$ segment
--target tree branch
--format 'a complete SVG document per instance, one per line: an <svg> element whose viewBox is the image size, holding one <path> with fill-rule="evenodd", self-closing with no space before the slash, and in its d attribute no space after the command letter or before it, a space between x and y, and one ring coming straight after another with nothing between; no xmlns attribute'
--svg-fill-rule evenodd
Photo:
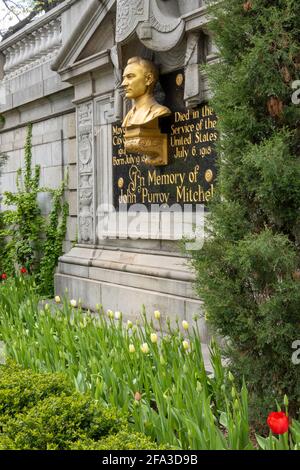
<svg viewBox="0 0 300 470"><path fill-rule="evenodd" d="M20 17L18 15L14 10L12 7L10 7L7 0L3 0L3 2L6 7L18 20L19 21L21 21Z"/></svg>
<svg viewBox="0 0 300 470"><path fill-rule="evenodd" d="M31 22L31 21L39 12L33 10L28 16L15 25L10 27L4 35L3 33L3 40L6 39L24 27L29 23Z"/></svg>

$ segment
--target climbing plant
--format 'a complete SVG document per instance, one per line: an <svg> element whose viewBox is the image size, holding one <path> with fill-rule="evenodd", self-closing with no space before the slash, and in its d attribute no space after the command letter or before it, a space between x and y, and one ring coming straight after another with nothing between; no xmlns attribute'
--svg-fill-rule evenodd
<svg viewBox="0 0 300 470"><path fill-rule="evenodd" d="M7 240L6 251L6 262L7 266L6 270L12 272L15 267L25 267L30 272L37 270L39 254L41 249L41 232L44 227L44 221L38 203L37 197L39 192L40 172L40 166L36 165L32 170L32 125L28 126L25 148L25 168L17 171L16 185L17 189L16 193L8 192L4 192L4 204L8 206L14 206L16 209L7 210L4 215L4 219L6 227L6 236Z"/></svg>
<svg viewBox="0 0 300 470"><path fill-rule="evenodd" d="M8 274L13 274L21 268L26 268L27 272L35 275L39 291L44 295L53 295L53 277L58 258L62 253L63 242L65 237L68 212L68 204L64 199L64 193L67 180L65 177L58 189L40 188L40 165L36 165L32 170L32 125L28 125L25 149L25 167L18 170L16 183L17 189L16 193L10 192L4 192L4 204L13 208L5 211L2 217L3 225L0 235L5 242L2 255L2 271ZM49 216L42 216L37 197L40 192L48 192L52 198L52 207Z"/></svg>

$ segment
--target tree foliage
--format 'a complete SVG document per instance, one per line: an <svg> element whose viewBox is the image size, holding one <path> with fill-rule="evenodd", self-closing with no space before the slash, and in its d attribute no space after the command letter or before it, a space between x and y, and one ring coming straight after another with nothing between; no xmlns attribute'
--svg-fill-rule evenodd
<svg viewBox="0 0 300 470"><path fill-rule="evenodd" d="M4 40L5 39L21 29L33 20L36 16L49 11L64 0L24 0L20 1L16 0L2 0L3 18L2 16L1 23L5 25L0 30L0 34ZM6 24L12 24L10 27L5 27Z"/></svg>
<svg viewBox="0 0 300 470"><path fill-rule="evenodd" d="M300 409L300 375L296 365L292 364L292 342L300 338L300 158L299 106L292 103L292 85L299 77L300 65L299 40L300 22L298 0L227 0L212 7L214 19L211 27L222 58L219 63L207 68L214 95L212 103L218 115L220 131L217 194L211 206L207 240L202 251L193 253L193 263L197 272L197 289L206 306L207 316L214 327L227 341L227 353L239 378L244 375L256 408L264 412L286 393L291 398L291 410Z"/></svg>

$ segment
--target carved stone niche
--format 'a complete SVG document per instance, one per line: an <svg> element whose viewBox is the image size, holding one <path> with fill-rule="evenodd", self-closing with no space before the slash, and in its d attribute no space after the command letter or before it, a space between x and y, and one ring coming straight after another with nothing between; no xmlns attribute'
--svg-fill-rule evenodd
<svg viewBox="0 0 300 470"><path fill-rule="evenodd" d="M117 0L116 41L118 45L123 70L128 58L133 55L142 57L153 61L159 68L161 73L168 73L180 68L185 69L185 84L184 99L187 108L194 108L206 99L205 91L207 87L205 78L200 72L199 65L206 62L205 51L205 42L204 34L199 30L195 30L185 33L185 23L182 16L200 8L204 3L200 0L190 0L185 2L178 0L133 0L129 2L124 0Z"/></svg>
<svg viewBox="0 0 300 470"><path fill-rule="evenodd" d="M124 44L136 33L140 41L148 48L152 50L169 50L175 47L181 40L184 33L184 22L181 18L181 14L179 9L177 0L131 0L129 3L128 0L117 0L116 42L120 44Z"/></svg>
<svg viewBox="0 0 300 470"><path fill-rule="evenodd" d="M179 0L178 3L179 10L181 15L184 15L193 11L203 6L204 1L202 0L186 0L182 1ZM163 0L161 0L165 3L167 3L167 1Z"/></svg>

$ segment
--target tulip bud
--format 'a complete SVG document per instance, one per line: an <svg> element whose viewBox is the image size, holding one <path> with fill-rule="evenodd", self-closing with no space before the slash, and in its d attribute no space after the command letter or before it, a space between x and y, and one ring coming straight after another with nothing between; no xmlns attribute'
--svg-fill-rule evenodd
<svg viewBox="0 0 300 470"><path fill-rule="evenodd" d="M115 318L114 317L114 312L111 310L107 310L107 316L111 319Z"/></svg>
<svg viewBox="0 0 300 470"><path fill-rule="evenodd" d="M50 308L49 304L47 303L46 303L44 308L45 310L49 310Z"/></svg>
<svg viewBox="0 0 300 470"><path fill-rule="evenodd" d="M288 407L289 403L289 401L287 396L285 393L284 397L284 401L283 401L285 406Z"/></svg>
<svg viewBox="0 0 300 470"><path fill-rule="evenodd" d="M56 303L60 303L61 301L60 296L56 295L58 296L55 296L55 301Z"/></svg>
<svg viewBox="0 0 300 470"><path fill-rule="evenodd" d="M133 325L132 321L128 320L127 323L127 328L130 329L134 326Z"/></svg>
<svg viewBox="0 0 300 470"><path fill-rule="evenodd" d="M268 417L267 422L268 425L272 432L272 433L277 434L283 434L287 432L289 427L289 423L288 416L283 412L271 412Z"/></svg>
<svg viewBox="0 0 300 470"><path fill-rule="evenodd" d="M114 316L116 320L120 320L121 316L121 312L117 311L116 311Z"/></svg>
<svg viewBox="0 0 300 470"><path fill-rule="evenodd" d="M140 348L141 348L141 350L144 354L148 354L149 352L149 347L147 343L143 343Z"/></svg>
<svg viewBox="0 0 300 470"><path fill-rule="evenodd" d="M161 314L160 311L156 310L155 312L154 310L154 315L155 319L159 320L161 318Z"/></svg>
<svg viewBox="0 0 300 470"><path fill-rule="evenodd" d="M129 352L131 353L135 353L136 349L135 351L135 346L132 344L130 344L129 347Z"/></svg>
<svg viewBox="0 0 300 470"><path fill-rule="evenodd" d="M188 350L190 346L188 341L184 340L182 343L184 350Z"/></svg>
<svg viewBox="0 0 300 470"><path fill-rule="evenodd" d="M142 397L142 395L138 392L136 392L134 396L134 398L136 401L140 401Z"/></svg>
<svg viewBox="0 0 300 470"><path fill-rule="evenodd" d="M182 322L182 326L184 330L188 330L189 326L189 323L187 321L183 320Z"/></svg>
<svg viewBox="0 0 300 470"><path fill-rule="evenodd" d="M158 338L157 334L153 333L150 335L151 341L153 343L157 343L158 339Z"/></svg>
<svg viewBox="0 0 300 470"><path fill-rule="evenodd" d="M237 399L235 399L233 406L235 411L239 411L240 407L239 403Z"/></svg>
<svg viewBox="0 0 300 470"><path fill-rule="evenodd" d="M228 379L232 382L234 382L235 379L234 378L233 374L229 371L228 375Z"/></svg>
<svg viewBox="0 0 300 470"><path fill-rule="evenodd" d="M160 355L160 363L161 365L165 365L166 363L165 359L164 359L163 355Z"/></svg>
<svg viewBox="0 0 300 470"><path fill-rule="evenodd" d="M101 308L100 304L97 303L95 307L96 309L96 311L100 311L101 309Z"/></svg>
<svg viewBox="0 0 300 470"><path fill-rule="evenodd" d="M77 303L75 299L73 299L70 301L70 305L73 307L76 307L77 305Z"/></svg>

